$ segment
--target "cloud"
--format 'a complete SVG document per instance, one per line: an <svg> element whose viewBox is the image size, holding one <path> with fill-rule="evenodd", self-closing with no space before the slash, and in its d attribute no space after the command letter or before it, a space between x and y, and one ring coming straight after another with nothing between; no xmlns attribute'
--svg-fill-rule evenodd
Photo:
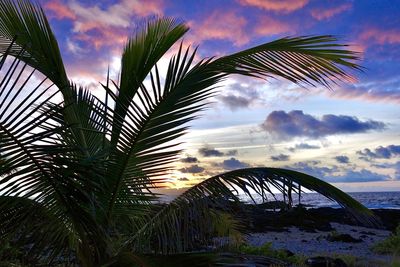
<svg viewBox="0 0 400 267"><path fill-rule="evenodd" d="M264 122L262 123L261 128L270 134L281 139L291 139L297 137L303 137L318 138L330 135L362 133L372 130L381 130L385 128L385 124L381 122L371 120L365 121L360 121L357 117L342 115L335 115L331 114L323 115L321 119L308 114L304 114L302 110L294 110L287 113L284 111L274 111L269 114Z"/></svg>
<svg viewBox="0 0 400 267"><path fill-rule="evenodd" d="M280 34L285 33L294 33L294 25L287 22L275 19L270 16L264 16L260 18L259 17L257 24L257 25L254 30L255 34L259 35L260 36L267 36Z"/></svg>
<svg viewBox="0 0 400 267"><path fill-rule="evenodd" d="M225 94L218 97L221 102L231 110L234 111L241 109L248 108L257 104L261 104L265 100L261 96L259 92L256 88L261 87L260 81L256 81L243 78L237 78L232 80L234 83L230 85L224 90Z"/></svg>
<svg viewBox="0 0 400 267"><path fill-rule="evenodd" d="M346 99L364 99L375 103L376 101L385 102L391 102L396 104L400 104L400 92L399 88L400 84L400 80L396 78L389 78L391 79L385 78L379 79L374 81L370 81L366 83L356 84L350 84L344 85L335 89L332 93L328 93L330 97L334 97Z"/></svg>
<svg viewBox="0 0 400 267"><path fill-rule="evenodd" d="M60 20L63 19L68 19L75 20L76 16L74 12L66 5L63 2L55 0L57 1L52 0L44 4L44 9L48 11L49 11L49 17L51 18L55 18Z"/></svg>
<svg viewBox="0 0 400 267"><path fill-rule="evenodd" d="M223 104L224 104L233 111L237 110L238 109L245 108L249 107L252 102L252 100L248 98L242 96L238 96L231 94L230 95L222 96L219 97L219 98Z"/></svg>
<svg viewBox="0 0 400 267"><path fill-rule="evenodd" d="M270 160L277 161L288 161L290 157L289 155L281 154L278 155L269 157L272 159Z"/></svg>
<svg viewBox="0 0 400 267"><path fill-rule="evenodd" d="M288 150L292 152L296 151L297 150L303 150L314 149L318 149L321 147L316 145L311 145L307 143L299 143L301 144L297 144L293 147L289 147Z"/></svg>
<svg viewBox="0 0 400 267"><path fill-rule="evenodd" d="M249 6L272 11L284 13L289 13L302 8L310 1L306 0L278 0L280 1L272 0L238 0L239 4L243 5L244 6Z"/></svg>
<svg viewBox="0 0 400 267"><path fill-rule="evenodd" d="M337 166L333 166L330 168L317 166L321 162L317 161L306 161L302 162L298 162L292 165L283 166L286 168L294 170L305 173L312 176L319 178L322 178L333 173L337 172L338 170Z"/></svg>
<svg viewBox="0 0 400 267"><path fill-rule="evenodd" d="M67 38L66 44L69 51L75 55L80 56L88 52L88 50L81 47L78 43L73 41L69 38Z"/></svg>
<svg viewBox="0 0 400 267"><path fill-rule="evenodd" d="M186 163L195 163L199 162L197 158L195 157L187 156L186 158L182 158L181 161L181 162Z"/></svg>
<svg viewBox="0 0 400 267"><path fill-rule="evenodd" d="M163 1L157 0L146 0L146 5L136 0L121 0L107 6L103 6L98 4L90 5L79 2L74 0L70 0L65 3L58 1L49 1L44 5L45 9L50 11L50 16L59 19L68 19L72 20L73 26L72 30L73 34L71 38L85 42L89 46L93 46L98 49L104 46L117 46L125 43L130 29L135 27L134 19L141 18L151 15L162 15L164 6Z"/></svg>
<svg viewBox="0 0 400 267"><path fill-rule="evenodd" d="M352 8L352 4L350 3L345 3L343 4L334 6L336 7L328 8L316 8L311 10L311 16L318 20L326 20L331 18L334 16L349 10Z"/></svg>
<svg viewBox="0 0 400 267"><path fill-rule="evenodd" d="M225 153L220 151L213 148L205 147L201 148L197 151L204 157L216 157L229 156L233 156L237 155L237 150L230 150Z"/></svg>
<svg viewBox="0 0 400 267"><path fill-rule="evenodd" d="M355 152L362 157L359 158L364 160L369 161L372 159L389 159L391 158L400 156L400 145L390 145L385 147L381 146L378 147L373 150L366 148L362 150Z"/></svg>
<svg viewBox="0 0 400 267"><path fill-rule="evenodd" d="M363 169L359 171L347 170L343 175L339 175L327 177L324 178L325 181L334 183L345 182L363 182L384 181L392 179L387 175L380 174L364 169Z"/></svg>
<svg viewBox="0 0 400 267"><path fill-rule="evenodd" d="M250 165L247 163L240 161L235 158L232 157L231 159L225 160L221 163L220 164L216 164L216 166L221 167L226 170L232 170L244 168L248 168Z"/></svg>
<svg viewBox="0 0 400 267"><path fill-rule="evenodd" d="M317 166L318 162L309 162L299 162L289 166L284 166L286 168L294 170L305 173L312 176L316 177L325 181L334 183L341 182L361 182L384 181L392 179L387 175L380 174L364 169L358 171L351 169L340 169L336 166L328 167L323 167Z"/></svg>
<svg viewBox="0 0 400 267"><path fill-rule="evenodd" d="M211 148L204 147L202 148L201 148L197 151L204 157L220 157L224 156L224 153L218 150Z"/></svg>
<svg viewBox="0 0 400 267"><path fill-rule="evenodd" d="M339 156L334 157L335 160L339 163L345 164L349 163L349 157L341 155Z"/></svg>
<svg viewBox="0 0 400 267"><path fill-rule="evenodd" d="M399 44L400 42L400 30L398 29L383 29L376 27L365 28L358 36L360 42L367 42L369 45L374 44L382 45L387 44Z"/></svg>
<svg viewBox="0 0 400 267"><path fill-rule="evenodd" d="M225 155L226 156L235 156L239 153L238 152L237 150L230 150L226 152Z"/></svg>
<svg viewBox="0 0 400 267"><path fill-rule="evenodd" d="M226 10L220 11L216 10L206 17L203 21L199 23L189 22L189 24L193 30L193 34L191 37L195 43L200 43L206 40L226 40L232 42L236 46L241 46L248 43L250 41L250 37L248 33L245 28L247 24L247 21L245 17L239 15L235 12L230 10Z"/></svg>
<svg viewBox="0 0 400 267"><path fill-rule="evenodd" d="M185 173L189 173L194 174L201 173L205 170L204 168L199 166L196 164L197 165L192 165L189 167L187 167L179 169L180 172Z"/></svg>

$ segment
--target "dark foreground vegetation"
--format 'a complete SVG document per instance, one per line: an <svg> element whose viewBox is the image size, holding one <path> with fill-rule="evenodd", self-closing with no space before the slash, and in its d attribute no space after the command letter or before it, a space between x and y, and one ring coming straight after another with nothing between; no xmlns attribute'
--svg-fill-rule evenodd
<svg viewBox="0 0 400 267"><path fill-rule="evenodd" d="M334 253L317 257L308 257L296 252L285 249L274 249L270 241L261 246L254 246L246 244L243 240L235 240L234 242L216 247L214 242L210 241L208 245L199 246L191 253L167 255L162 256L144 254L137 256L130 253L121 253L112 266L199 266L324 266L328 263L332 266L374 266L378 264L382 266L398 266L396 261L378 259L374 262L370 259L364 260L360 257ZM264 205L246 205L245 209L235 215L239 218L244 218L240 221L241 227L241 232L236 234L245 237L244 233L260 233L287 232L290 227L298 227L301 231L313 233L317 232L326 232L325 237L331 242L354 243L363 242L365 238L375 235L371 230L365 230L361 232L363 239L357 239L350 235L337 234L331 223L333 222L355 226L364 226L344 209L324 208L314 208L308 209L296 207L289 210L281 211L266 210ZM374 227L389 230L393 233L387 238L371 247L371 252L396 257L400 252L400 210L378 209L373 210L381 224ZM44 259L40 260L30 255L33 240L26 239L26 244L21 243L21 239L14 239L2 244L0 252L0 266L44 266L47 259L44 253ZM79 266L77 259L60 257L54 260L53 266ZM226 236L235 237L235 233L228 233L233 224L228 221L232 218L228 217L223 220L222 225L228 232L214 232L214 236Z"/></svg>

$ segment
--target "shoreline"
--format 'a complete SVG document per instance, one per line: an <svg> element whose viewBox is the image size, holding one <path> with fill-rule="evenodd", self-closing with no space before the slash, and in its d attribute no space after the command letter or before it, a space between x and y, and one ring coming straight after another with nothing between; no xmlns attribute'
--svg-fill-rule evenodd
<svg viewBox="0 0 400 267"><path fill-rule="evenodd" d="M250 214L249 227L249 233L246 238L246 243L252 246L259 247L270 242L273 249L282 250L287 250L296 255L307 257L326 256L331 257L342 256L350 258L357 258L357 262L360 260L366 264L361 266L378 266L367 264L390 263L395 259L400 260L392 255L385 255L374 253L370 248L375 244L385 239L391 235L394 230L400 223L400 210L396 209L371 209L381 220L383 224L378 227L365 226L361 223L356 221L342 208L315 208L307 209L298 207L284 212L277 212L269 211L257 205L248 205L246 213ZM333 240L332 236L344 236L349 240Z"/></svg>
<svg viewBox="0 0 400 267"><path fill-rule="evenodd" d="M286 231L276 232L272 231L259 233L251 233L246 239L248 245L259 247L267 243L271 243L273 249L282 249L290 251L292 253L306 257L327 256L336 256L338 255L363 259L367 262L377 261L390 262L394 259L392 255L383 255L374 253L371 248L374 244L387 238L391 233L391 231L336 223L331 223L332 231L321 231L317 230L314 232L306 231L294 226L289 227ZM329 236L334 231L338 234L348 234L358 242L329 241Z"/></svg>

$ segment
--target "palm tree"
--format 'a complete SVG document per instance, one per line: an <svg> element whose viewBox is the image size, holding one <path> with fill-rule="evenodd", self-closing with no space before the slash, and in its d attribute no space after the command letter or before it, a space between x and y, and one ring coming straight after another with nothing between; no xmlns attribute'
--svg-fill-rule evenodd
<svg viewBox="0 0 400 267"><path fill-rule="evenodd" d="M0 144L2 152L0 175L0 240L12 239L29 245L28 256L44 258L49 264L57 258L77 258L82 266L99 266L128 253L136 260L135 254L145 253L172 254L191 250L198 244L206 241L212 233L211 212L218 210L233 211L232 203L240 203L239 192L250 195L252 190L265 199L275 188L285 195L299 193L304 188L315 191L335 200L360 220L371 221L371 213L355 200L329 184L303 173L278 168L251 168L233 171L212 177L191 188L167 205L160 205L153 190L163 183L181 151L176 148L178 138L186 132L187 126L207 105L205 101L216 93L218 83L235 74L258 78L281 77L297 84L313 86L320 85L328 86L333 82L351 78L344 69L358 69L356 53L346 50L331 36L320 36L284 38L225 56L208 58L195 62L196 49L185 49L181 46L170 60L164 82L156 63L189 30L186 25L169 18L152 19L127 42L122 55L120 76L117 83L108 77L102 85L105 95L105 99L99 99L86 89L75 84L67 76L57 42L42 8L26 0L0 0Z"/></svg>

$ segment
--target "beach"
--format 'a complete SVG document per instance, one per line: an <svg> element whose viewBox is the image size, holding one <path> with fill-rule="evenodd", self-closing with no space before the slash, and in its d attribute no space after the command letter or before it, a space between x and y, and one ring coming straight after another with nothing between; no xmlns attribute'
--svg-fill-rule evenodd
<svg viewBox="0 0 400 267"><path fill-rule="evenodd" d="M400 221L400 210L396 209L378 209L372 210L376 216L380 221L380 225L370 226L366 226L361 222L356 220L342 209L325 207L312 209L296 208L283 212L274 212L260 208L256 205L249 205L247 212L250 214L249 233L246 238L247 245L257 247L270 243L272 248L278 250L284 250L291 254L307 258L320 256L350 258L355 259L360 266L375 266L379 263L388 264L396 260L400 260L394 255L384 255L373 252L372 247L377 243L389 237L395 230Z"/></svg>

